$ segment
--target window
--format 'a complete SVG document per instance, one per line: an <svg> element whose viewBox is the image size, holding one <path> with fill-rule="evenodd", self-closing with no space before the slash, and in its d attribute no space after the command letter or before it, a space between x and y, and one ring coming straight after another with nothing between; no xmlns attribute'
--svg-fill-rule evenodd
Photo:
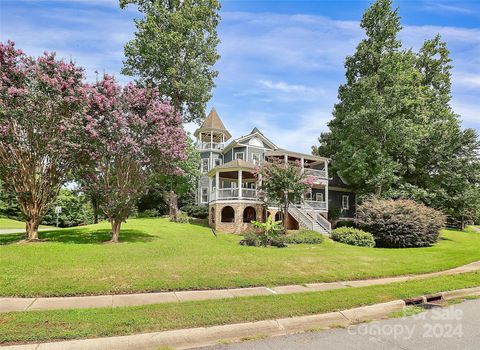
<svg viewBox="0 0 480 350"><path fill-rule="evenodd" d="M202 187L201 190L201 203L208 203L208 188L206 187Z"/></svg>
<svg viewBox="0 0 480 350"><path fill-rule="evenodd" d="M315 199L316 201L320 201L323 202L324 200L324 194L322 193L316 193L315 195Z"/></svg>
<svg viewBox="0 0 480 350"><path fill-rule="evenodd" d="M349 196L347 195L343 195L342 198L342 209L344 210L348 210L349 208Z"/></svg>
<svg viewBox="0 0 480 350"><path fill-rule="evenodd" d="M223 162L222 163L222 159L218 158L214 160L215 167L216 166L221 166Z"/></svg>
<svg viewBox="0 0 480 350"><path fill-rule="evenodd" d="M235 159L239 159L244 160L244 152L239 152L235 153Z"/></svg>
<svg viewBox="0 0 480 350"><path fill-rule="evenodd" d="M209 170L209 158L205 158L201 160L201 172L208 172Z"/></svg>
<svg viewBox="0 0 480 350"><path fill-rule="evenodd" d="M261 155L256 153L252 153L252 159L253 163L257 165L260 164L261 160Z"/></svg>

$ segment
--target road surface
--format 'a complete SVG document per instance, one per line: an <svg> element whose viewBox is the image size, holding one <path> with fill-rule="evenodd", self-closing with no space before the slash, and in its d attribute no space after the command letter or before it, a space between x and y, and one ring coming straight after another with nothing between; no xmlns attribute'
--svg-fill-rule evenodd
<svg viewBox="0 0 480 350"><path fill-rule="evenodd" d="M361 324L343 329L335 329L262 339L246 341L229 345L220 345L202 349L207 350L342 350L408 350L412 349L450 350L454 349L463 350L480 350L480 300L469 300L462 303L443 308L437 307L414 316L390 319Z"/></svg>

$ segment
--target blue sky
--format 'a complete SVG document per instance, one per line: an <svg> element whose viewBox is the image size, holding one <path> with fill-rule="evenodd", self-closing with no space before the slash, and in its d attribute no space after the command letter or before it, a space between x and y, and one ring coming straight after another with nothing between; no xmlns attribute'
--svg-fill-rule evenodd
<svg viewBox="0 0 480 350"><path fill-rule="evenodd" d="M213 98L209 103L209 108L215 106L227 127L235 137L248 133L254 126L258 127L279 146L308 153L321 131L325 131L336 99L338 86L344 81L344 57L353 53L356 45L363 35L358 23L365 8L369 6L370 1L238 1L222 1L222 21L218 29L221 42L219 49L221 57L216 67L219 71ZM71 58L86 68L89 80L95 79L94 71L114 73L122 83L130 79L120 76L123 54L123 44L133 36L134 28L132 19L138 16L134 6L122 11L118 7L117 0L0 0L0 41L13 40L29 54L37 55L45 51L57 51L60 57ZM424 40L440 33L447 42L453 58L453 106L455 111L462 116L463 126L480 129L480 1L397 1L393 3L399 7L404 27L401 37L405 47L419 48ZM195 130L195 125L188 125L186 129Z"/></svg>

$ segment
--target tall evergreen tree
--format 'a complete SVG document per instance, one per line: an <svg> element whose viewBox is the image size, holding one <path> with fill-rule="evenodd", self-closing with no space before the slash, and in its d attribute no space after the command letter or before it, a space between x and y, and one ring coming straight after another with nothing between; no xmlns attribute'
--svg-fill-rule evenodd
<svg viewBox="0 0 480 350"><path fill-rule="evenodd" d="M211 97L211 92L214 86L214 79L218 73L213 67L219 56L216 49L219 42L216 29L220 18L218 12L220 8L219 0L120 0L120 5L122 9L131 4L135 4L145 17L134 21L137 29L134 39L125 44L125 57L123 73L138 77L141 82L157 87L162 94L169 99L174 108L183 116L184 121L199 121L204 119L206 103Z"/></svg>
<svg viewBox="0 0 480 350"><path fill-rule="evenodd" d="M401 43L397 38L397 33L401 30L400 19L396 10L392 10L390 0L378 0L366 11L360 24L366 33L366 38L359 43L354 54L346 58L346 83L340 86L338 96L340 102L334 106L334 118L329 124L331 133L321 135L321 149L333 158L333 164L354 187L381 194L384 189L388 189L405 171L412 156L417 150L418 144L416 140L421 132L418 127L418 112L420 102L416 92L421 76L415 66L416 58L413 52L401 50Z"/></svg>
<svg viewBox="0 0 480 350"><path fill-rule="evenodd" d="M450 105L451 97L451 61L446 43L438 36L426 41L418 53L402 49L397 35L401 28L397 10L391 9L391 0L377 0L365 13L361 23L366 32L366 38L360 42L354 54L346 59L346 83L339 88L339 102L334 109L334 118L329 124L330 132L322 134L319 139L320 145L314 148L314 152L333 158L335 168L358 190L388 197L408 197L438 208L463 222L478 217L480 197L480 169L478 136L473 129L462 131L459 116L454 113Z"/></svg>

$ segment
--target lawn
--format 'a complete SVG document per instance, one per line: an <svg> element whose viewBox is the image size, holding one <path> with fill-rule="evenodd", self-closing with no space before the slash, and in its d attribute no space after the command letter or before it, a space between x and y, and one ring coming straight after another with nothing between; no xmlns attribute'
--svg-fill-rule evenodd
<svg viewBox="0 0 480 350"><path fill-rule="evenodd" d="M26 224L23 222L6 218L0 218L0 230L7 229L25 229ZM50 228L52 227L48 226L41 225L40 228Z"/></svg>
<svg viewBox="0 0 480 350"><path fill-rule="evenodd" d="M380 249L355 247L329 241L316 245L299 245L281 249L239 246L238 242L242 237L229 234L219 234L216 239L210 229L199 225L170 223L167 219L133 219L123 226L120 244L102 244L109 239L108 223L104 223L81 228L56 230L40 232L43 243L15 243L24 237L18 234L0 235L0 296L49 296L164 291L168 290L220 288L265 285L297 284L421 273L442 270L480 260L480 234L469 231L463 232L448 230L443 232L441 241L433 247L412 249Z"/></svg>
<svg viewBox="0 0 480 350"><path fill-rule="evenodd" d="M320 292L251 297L228 299L161 304L133 307L73 310L37 311L0 314L0 344L5 343L85 338L120 335L225 324L255 321L329 312L378 303L439 292L476 286L480 286L480 273L468 273L461 275L437 277L423 280L412 280L407 282L358 288L351 288Z"/></svg>

